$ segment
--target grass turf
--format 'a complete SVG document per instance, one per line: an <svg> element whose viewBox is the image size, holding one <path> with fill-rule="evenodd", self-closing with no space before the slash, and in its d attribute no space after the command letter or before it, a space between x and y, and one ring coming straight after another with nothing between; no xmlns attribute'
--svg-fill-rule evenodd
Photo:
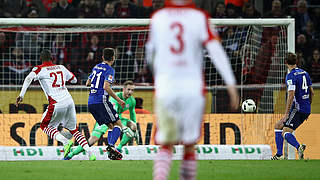
<svg viewBox="0 0 320 180"><path fill-rule="evenodd" d="M106 161L22 161L0 161L0 175L1 179L20 180L37 179L46 180L57 179L61 180L65 179L70 180L89 180L93 179L130 180L148 180L152 179L152 161L111 161ZM202 180L208 180L212 179L217 180L221 179L226 180L230 179L237 180L262 180L279 179L284 180L305 179L309 180L316 179L320 180L320 160L309 160L301 161L297 160L283 161L253 160L202 160L198 162L198 172L197 179ZM169 179L171 180L175 180L179 179L178 172L180 161L173 161L172 168Z"/></svg>

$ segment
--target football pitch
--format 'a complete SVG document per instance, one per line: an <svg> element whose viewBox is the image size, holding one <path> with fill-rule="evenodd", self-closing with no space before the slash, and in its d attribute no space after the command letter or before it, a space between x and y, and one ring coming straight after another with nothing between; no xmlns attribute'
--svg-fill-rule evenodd
<svg viewBox="0 0 320 180"><path fill-rule="evenodd" d="M0 161L0 178L6 180L26 180L30 179L49 180L54 179L65 180L96 180L100 179L121 180L148 180L152 179L152 161L133 160L113 161L108 160L104 161ZM198 171L197 180L216 180L220 179L227 180L256 180L285 179L292 180L296 179L303 180L320 179L320 160L298 160L282 161L260 160L202 160L198 162ZM175 180L179 179L178 172L178 167L181 161L173 161L172 168L169 179L171 180Z"/></svg>

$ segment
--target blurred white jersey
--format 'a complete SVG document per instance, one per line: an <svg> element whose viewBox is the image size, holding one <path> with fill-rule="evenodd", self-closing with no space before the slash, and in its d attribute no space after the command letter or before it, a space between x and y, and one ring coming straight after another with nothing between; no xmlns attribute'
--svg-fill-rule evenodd
<svg viewBox="0 0 320 180"><path fill-rule="evenodd" d="M223 70L227 77L224 78L227 84L234 84L234 78L228 61L225 54L221 56L218 51L214 53L216 44L220 44L220 40L218 34L214 31L212 33L209 27L208 18L207 14L202 11L195 8L191 5L188 6L168 7L155 12L151 21L149 39L146 47L147 57L149 61L151 58L154 70L156 91L156 95L163 96L174 93L193 94L202 94L204 86L202 66L203 56L203 48L206 46L210 53L220 56L216 63L221 63L218 61L225 61L223 66L227 63L225 67L220 67L215 64L218 69ZM207 46L210 42L214 46ZM221 53L224 53L223 48Z"/></svg>
<svg viewBox="0 0 320 180"><path fill-rule="evenodd" d="M37 75L34 78L34 80L38 80L42 88L45 93L48 100L50 101L51 97L55 102L60 102L68 98L72 98L66 87L66 83L67 81L71 81L76 78L75 77L73 73L72 73L62 65L55 65L50 62L45 62L45 63L39 66L34 67L32 71Z"/></svg>
<svg viewBox="0 0 320 180"><path fill-rule="evenodd" d="M185 144L192 144L196 142L200 136L200 130L205 100L203 95L204 85L202 66L203 56L203 48L206 47L212 58L212 61L220 73L226 84L231 85L235 84L235 79L232 70L225 52L220 43L219 37L217 33L212 33L209 27L208 16L202 11L191 5L189 6L171 6L160 10L154 13L151 20L149 39L146 46L146 56L149 64L153 65L155 81L155 89L157 121L157 132L155 137L156 143L164 144L168 144L181 142Z"/></svg>

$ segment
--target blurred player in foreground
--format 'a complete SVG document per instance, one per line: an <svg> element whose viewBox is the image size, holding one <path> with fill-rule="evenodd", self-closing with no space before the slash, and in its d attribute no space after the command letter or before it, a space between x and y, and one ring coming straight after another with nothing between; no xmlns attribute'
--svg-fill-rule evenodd
<svg viewBox="0 0 320 180"><path fill-rule="evenodd" d="M103 124L107 125L109 129L108 136L108 145L107 150L109 153L109 158L114 160L123 158L121 154L114 146L120 135L123 128L118 114L109 100L109 96L113 97L119 104L122 108L125 106L125 102L118 97L112 89L111 85L114 81L114 76L115 72L112 66L115 60L116 54L115 50L112 48L104 48L103 51L102 62L98 64L93 68L91 73L86 83L87 86L90 86L90 92L89 96L88 103L89 112L92 114L99 126L102 126ZM90 144L94 144L91 141Z"/></svg>
<svg viewBox="0 0 320 180"><path fill-rule="evenodd" d="M73 143L63 136L57 129L60 123L62 124L64 128L68 129L70 132L81 146L88 154L90 160L95 160L96 158L91 149L88 145L86 140L83 135L81 135L77 128L76 115L75 107L74 102L66 87L66 82L75 83L77 82L77 80L73 73L72 73L62 65L58 65L52 64L51 59L52 59L50 50L42 50L40 57L43 63L43 65L35 66L29 74L24 81L20 94L17 98L16 103L17 107L22 101L27 89L33 80L38 80L49 102L47 109L43 114L41 122L40 127L47 135L56 140L64 144L64 158L68 154Z"/></svg>
<svg viewBox="0 0 320 180"><path fill-rule="evenodd" d="M118 114L119 114L122 125L124 126L123 131L124 132L120 144L117 148L117 149L120 153L123 145L124 145L134 137L137 139L135 140L139 139L138 133L136 130L136 125L135 100L132 95L134 91L134 85L132 81L125 81L124 84L123 91L121 92L116 93L116 94L119 98L125 102L125 106L123 109L120 105L114 98L110 98L110 100ZM103 134L108 130L108 126L104 124L100 125L96 123L91 135L89 139L88 140L89 145L91 146L96 143ZM65 160L70 160L73 156L77 155L83 151L83 148L79 145L75 150L69 153ZM130 112L130 120L123 117L121 115L123 111L127 110L128 108Z"/></svg>
<svg viewBox="0 0 320 180"><path fill-rule="evenodd" d="M296 64L297 62L297 58L296 54L292 53L288 53L286 60L286 64L290 72L287 74L286 79L287 90L288 92L287 97L286 108L284 116L275 124L275 138L277 149L277 153L270 160L279 160L283 159L283 143L284 137L287 141L287 142L296 148L298 152L299 159L304 159L304 150L306 149L306 145L300 144L292 133L295 130L307 119L311 112L311 105L312 99L314 95L314 91L312 87L312 83L310 77L308 73L302 69L299 69Z"/></svg>
<svg viewBox="0 0 320 180"><path fill-rule="evenodd" d="M227 84L227 89L231 99L231 108L236 110L239 106L239 98L238 93L235 87L235 79L227 56L221 44L217 33L210 30L207 14L195 8L189 1L183 0L172 1L167 3L167 7L154 13L151 20L149 38L146 47L148 63L153 66L155 81L155 99L157 119L157 129L155 137L156 143L161 145L161 149L154 161L153 176L154 180L167 179L172 159L172 149L174 144L181 143L184 145L184 153L182 162L180 168L180 179L195 179L197 170L197 165L195 153L195 146L200 136L200 131L205 102L204 93L205 86L202 72L203 48L205 47L208 51L214 64Z"/></svg>

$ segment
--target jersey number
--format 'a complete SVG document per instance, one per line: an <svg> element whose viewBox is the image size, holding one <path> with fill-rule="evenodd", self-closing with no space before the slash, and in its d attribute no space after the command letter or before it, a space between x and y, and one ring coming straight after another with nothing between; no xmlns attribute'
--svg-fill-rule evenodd
<svg viewBox="0 0 320 180"><path fill-rule="evenodd" d="M304 76L303 75L302 89L306 90L305 91L306 94L308 89L306 77Z"/></svg>
<svg viewBox="0 0 320 180"><path fill-rule="evenodd" d="M54 77L54 81L53 82L52 87L57 87L64 86L63 74L62 71L58 71L56 72L52 72L50 73L50 77ZM61 85L57 84L55 83L57 83L58 75L59 73L60 75L62 84Z"/></svg>
<svg viewBox="0 0 320 180"><path fill-rule="evenodd" d="M184 34L184 29L181 23L177 22L173 22L175 23L171 24L170 28L171 30L178 29L178 32L175 37L176 37L177 41L178 41L179 45L178 47L174 47L172 44L170 47L171 52L175 54L179 54L183 52L184 48L184 42L182 38L183 32Z"/></svg>
<svg viewBox="0 0 320 180"><path fill-rule="evenodd" d="M101 72L97 74L96 71L93 71L93 76L91 82L93 82L95 77L97 76L96 82L95 85L91 84L92 89L93 87L97 89L99 86L100 79L102 72Z"/></svg>

